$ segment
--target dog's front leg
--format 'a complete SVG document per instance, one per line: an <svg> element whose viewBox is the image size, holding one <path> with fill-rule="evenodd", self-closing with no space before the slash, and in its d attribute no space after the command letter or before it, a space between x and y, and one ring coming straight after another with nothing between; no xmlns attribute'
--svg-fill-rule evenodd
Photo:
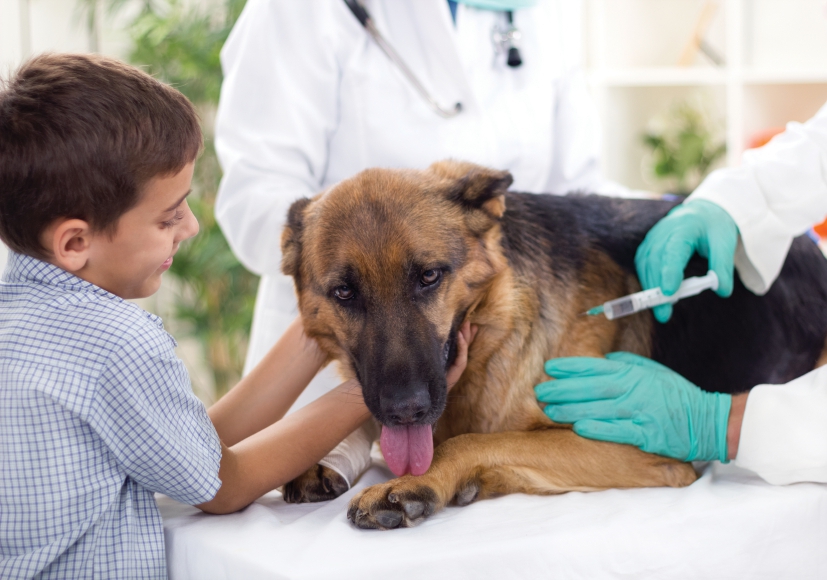
<svg viewBox="0 0 827 580"><path fill-rule="evenodd" d="M376 420L370 419L352 433L317 464L298 477L283 486L282 491L285 501L289 503L298 503L328 501L345 493L370 465L371 461L370 455L373 442L378 438L379 430Z"/></svg>
<svg viewBox="0 0 827 580"><path fill-rule="evenodd" d="M466 505L472 501L511 493L554 494L569 491L593 491L612 488L653 487L667 486L678 487L691 484L697 477L691 465L662 457L645 453L634 447L585 439L578 436L569 429L544 429L535 431L461 435L446 441L435 450L433 463L427 473L421 476L407 475L366 489L351 501L347 517L359 528L384 529L413 526L453 501L458 505Z"/></svg>

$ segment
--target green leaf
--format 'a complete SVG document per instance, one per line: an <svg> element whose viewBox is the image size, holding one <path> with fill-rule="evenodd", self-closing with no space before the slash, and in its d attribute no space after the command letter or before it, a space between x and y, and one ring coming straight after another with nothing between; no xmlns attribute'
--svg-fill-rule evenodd
<svg viewBox="0 0 827 580"><path fill-rule="evenodd" d="M666 128L659 132L650 131L641 135L641 141L651 152L650 172L655 179L664 183L667 189L684 194L689 193L706 176L713 164L725 154L726 148L724 142L717 142L708 126L704 113L687 102L679 102L671 108L666 119Z"/></svg>

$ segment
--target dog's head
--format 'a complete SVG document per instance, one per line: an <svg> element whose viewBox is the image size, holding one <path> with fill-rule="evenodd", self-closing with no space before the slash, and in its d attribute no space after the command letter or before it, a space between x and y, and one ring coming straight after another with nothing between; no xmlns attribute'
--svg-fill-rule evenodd
<svg viewBox="0 0 827 580"><path fill-rule="evenodd" d="M444 160L423 171L369 169L311 199L301 199L292 205L282 239L283 271L294 278L306 332L361 382L366 406L385 427L429 426L435 423L445 408L447 389L445 375L456 353L456 334L468 312L484 292L487 284L503 267L498 223L505 210L504 194L512 181L511 174L465 163Z"/></svg>

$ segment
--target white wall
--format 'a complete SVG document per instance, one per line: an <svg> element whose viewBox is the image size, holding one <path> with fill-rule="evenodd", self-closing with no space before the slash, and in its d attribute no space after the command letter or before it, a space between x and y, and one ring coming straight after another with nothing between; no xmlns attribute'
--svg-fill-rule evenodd
<svg viewBox="0 0 827 580"><path fill-rule="evenodd" d="M675 65L704 4L704 0L588 0L585 26L589 40L587 51L589 68L613 68L671 66ZM712 21L709 32L710 41L719 46L723 45L725 32L722 20L718 15Z"/></svg>
<svg viewBox="0 0 827 580"><path fill-rule="evenodd" d="M750 0L747 4L745 25L747 34L746 43L747 65L768 69L780 69L788 71L806 71L825 68L825 55L827 55L827 3L823 0Z"/></svg>
<svg viewBox="0 0 827 580"><path fill-rule="evenodd" d="M128 22L133 11L139 8L139 3L134 0L114 19L107 18L101 9L97 10L99 25L96 31L88 31L84 14L78 8L75 0L0 0L0 72L5 76L27 57L47 51L84 52L96 51L122 58L128 50L129 44L128 34L124 30L123 23Z"/></svg>
<svg viewBox="0 0 827 580"><path fill-rule="evenodd" d="M23 16L20 7L25 6L22 0L0 0L0 72L4 77L8 75L11 68L17 64L23 58L25 41L21 36L21 31L28 28L22 20Z"/></svg>

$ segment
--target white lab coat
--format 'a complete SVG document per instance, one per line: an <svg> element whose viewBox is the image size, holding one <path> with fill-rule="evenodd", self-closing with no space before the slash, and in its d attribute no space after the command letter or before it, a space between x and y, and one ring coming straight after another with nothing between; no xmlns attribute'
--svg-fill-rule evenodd
<svg viewBox="0 0 827 580"><path fill-rule="evenodd" d="M455 27L446 0L368 0L364 2L378 27L434 98L446 108L461 101L463 112L448 120L436 115L363 29L342 0L249 0L220 55L225 76L216 121L216 147L224 172L215 214L235 254L247 268L261 275L246 370L259 361L297 314L292 281L280 273L280 235L292 201L315 193L368 167L423 168L443 158L454 158L512 171L515 190L562 193L574 190L623 194L621 188L601 180L598 167L599 133L596 113L580 69L582 4L579 0L541 0L535 7L514 12L514 22L521 32L522 67L506 67L504 54L495 55L491 37L493 26L505 23L505 14L459 5ZM329 369L314 380L296 404L294 410L330 389L337 381ZM328 463L351 481L367 463L341 457ZM352 437L346 456L359 457L372 436Z"/></svg>
<svg viewBox="0 0 827 580"><path fill-rule="evenodd" d="M556 192L599 188L597 118L579 67L580 47L579 1L543 0L536 7L515 12L515 22L522 32L523 67L512 69L505 65L503 56L495 57L490 35L494 25L504 19L502 13L459 6L455 29L445 0L373 0L366 3L376 23L433 96L446 107L461 101L464 111L447 121L434 113L367 34L341 0L250 0L221 53L225 77L216 123L216 146L225 173L216 207L217 219L242 262L256 273L280 274L279 240L287 209L295 199L313 194L368 167L425 167L436 160L452 157L512 171L517 191Z"/></svg>
<svg viewBox="0 0 827 580"><path fill-rule="evenodd" d="M778 275L793 239L824 219L827 214L827 104L805 124L789 123L785 132L760 149L746 151L741 167L718 170L710 175L688 199L707 199L721 206L731 215L738 226L740 235L734 263L745 285L756 294L764 294ZM748 397L736 463L757 473L770 483L783 484L803 481L827 482L827 367L822 367L785 385L761 385L754 388Z"/></svg>

